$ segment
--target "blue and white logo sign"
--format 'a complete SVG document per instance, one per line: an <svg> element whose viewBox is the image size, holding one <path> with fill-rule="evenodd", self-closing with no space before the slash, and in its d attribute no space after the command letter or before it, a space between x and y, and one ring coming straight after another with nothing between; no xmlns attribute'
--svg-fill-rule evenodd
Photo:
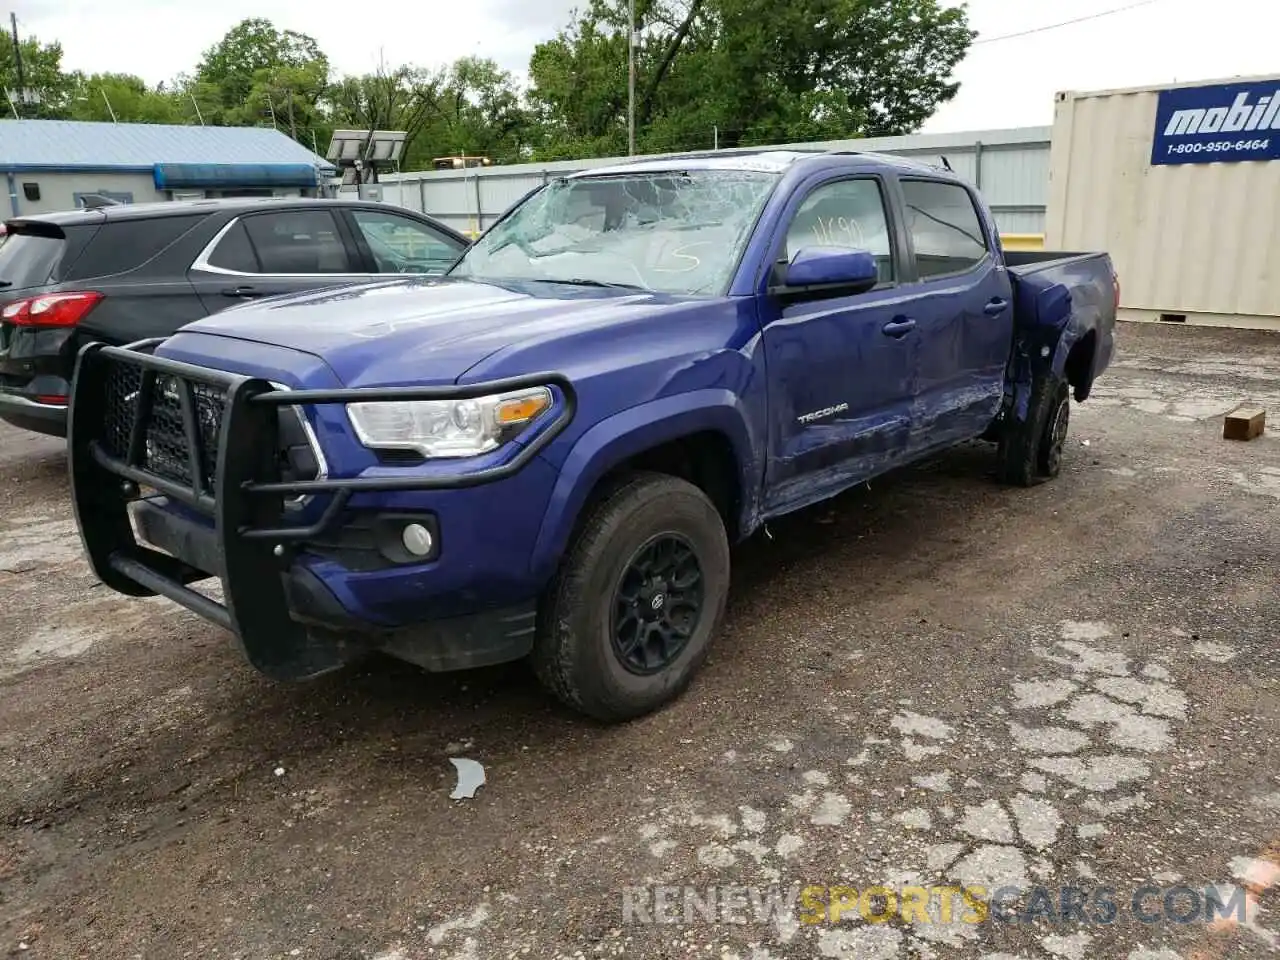
<svg viewBox="0 0 1280 960"><path fill-rule="evenodd" d="M1160 91L1151 159L1152 165L1280 160L1280 80L1184 88Z"/></svg>

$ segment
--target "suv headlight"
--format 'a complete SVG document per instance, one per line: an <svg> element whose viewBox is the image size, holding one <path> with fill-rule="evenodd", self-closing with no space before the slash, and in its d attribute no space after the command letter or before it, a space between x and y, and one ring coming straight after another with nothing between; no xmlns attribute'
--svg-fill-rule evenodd
<svg viewBox="0 0 1280 960"><path fill-rule="evenodd" d="M360 442L370 449L395 449L416 451L426 458L471 457L490 451L508 442L532 425L552 404L552 392L546 386L465 400L375 401L349 403L345 409Z"/></svg>

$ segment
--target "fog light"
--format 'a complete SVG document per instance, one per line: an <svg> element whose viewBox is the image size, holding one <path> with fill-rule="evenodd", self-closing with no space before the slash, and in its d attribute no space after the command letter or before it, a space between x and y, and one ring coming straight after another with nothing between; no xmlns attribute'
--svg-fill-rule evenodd
<svg viewBox="0 0 1280 960"><path fill-rule="evenodd" d="M411 523L404 527L402 534L402 543L406 550L412 555L420 557L429 555L433 548L433 539L430 531L423 524Z"/></svg>

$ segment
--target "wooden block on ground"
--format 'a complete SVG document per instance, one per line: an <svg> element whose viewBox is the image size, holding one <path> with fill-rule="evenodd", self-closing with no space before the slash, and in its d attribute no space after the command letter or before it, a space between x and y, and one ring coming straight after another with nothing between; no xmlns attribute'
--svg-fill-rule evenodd
<svg viewBox="0 0 1280 960"><path fill-rule="evenodd" d="M1249 441L1263 434L1265 427L1265 409L1254 406L1242 406L1227 414L1224 421L1223 439Z"/></svg>

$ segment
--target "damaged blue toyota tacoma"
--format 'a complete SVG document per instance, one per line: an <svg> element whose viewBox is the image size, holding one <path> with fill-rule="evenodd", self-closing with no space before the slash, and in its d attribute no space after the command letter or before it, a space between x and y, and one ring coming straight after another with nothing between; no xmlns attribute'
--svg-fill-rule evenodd
<svg viewBox="0 0 1280 960"><path fill-rule="evenodd" d="M69 454L76 519L95 576L130 596L162 595L233 632L252 667L282 681L315 677L377 650L439 672L527 658L546 687L579 712L609 722L640 716L673 699L694 677L724 616L732 546L775 518L965 441L990 440L1000 478L1027 487L1059 473L1072 401L1083 402L1112 357L1119 284L1105 252L1004 253L992 212L972 187L946 169L878 154L763 151L639 160L552 180L508 211L442 277L378 280L249 303L187 325L170 337L119 347L88 343L79 354L70 411Z"/></svg>

